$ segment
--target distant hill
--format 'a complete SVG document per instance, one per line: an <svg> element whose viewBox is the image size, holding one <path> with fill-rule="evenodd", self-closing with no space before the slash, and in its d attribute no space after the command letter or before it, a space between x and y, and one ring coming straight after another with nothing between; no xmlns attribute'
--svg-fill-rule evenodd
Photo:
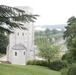
<svg viewBox="0 0 76 75"><path fill-rule="evenodd" d="M55 29L53 28L58 29L62 29L66 28L64 27L68 25L64 24L58 24L56 25L35 25L35 27L47 28L50 28Z"/></svg>

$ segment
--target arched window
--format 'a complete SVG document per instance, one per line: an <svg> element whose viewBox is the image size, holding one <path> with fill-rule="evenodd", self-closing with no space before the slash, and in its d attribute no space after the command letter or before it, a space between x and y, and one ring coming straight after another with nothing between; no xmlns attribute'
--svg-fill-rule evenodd
<svg viewBox="0 0 76 75"><path fill-rule="evenodd" d="M17 52L15 52L15 56L17 56Z"/></svg>

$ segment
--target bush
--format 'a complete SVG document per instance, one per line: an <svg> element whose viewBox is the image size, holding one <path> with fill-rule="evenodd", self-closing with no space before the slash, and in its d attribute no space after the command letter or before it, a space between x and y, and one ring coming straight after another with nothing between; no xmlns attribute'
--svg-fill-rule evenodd
<svg viewBox="0 0 76 75"><path fill-rule="evenodd" d="M68 70L67 75L76 75L76 64L73 64Z"/></svg>
<svg viewBox="0 0 76 75"><path fill-rule="evenodd" d="M64 67L66 67L66 65L63 61L59 60L57 60L52 62L51 61L49 68L53 70L59 71L60 70Z"/></svg>
<svg viewBox="0 0 76 75"><path fill-rule="evenodd" d="M72 64L73 60L72 61L72 57L69 53L65 53L62 57L62 58L60 59L65 60L70 64Z"/></svg>
<svg viewBox="0 0 76 75"><path fill-rule="evenodd" d="M61 75L67 75L68 68L64 68L62 69L61 70Z"/></svg>
<svg viewBox="0 0 76 75"><path fill-rule="evenodd" d="M76 64L72 64L70 67L62 69L61 72L62 75L76 75Z"/></svg>
<svg viewBox="0 0 76 75"><path fill-rule="evenodd" d="M35 65L44 66L48 66L48 62L47 61L39 60L30 60L25 64L30 65Z"/></svg>
<svg viewBox="0 0 76 75"><path fill-rule="evenodd" d="M2 53L6 54L6 49L8 48L0 47L0 53Z"/></svg>

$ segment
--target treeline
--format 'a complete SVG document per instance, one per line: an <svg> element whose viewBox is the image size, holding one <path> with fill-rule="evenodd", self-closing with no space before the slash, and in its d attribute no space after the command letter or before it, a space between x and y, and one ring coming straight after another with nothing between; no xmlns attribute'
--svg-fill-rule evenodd
<svg viewBox="0 0 76 75"><path fill-rule="evenodd" d="M63 34L64 30L62 30L60 31L55 29L51 30L47 28L45 31L35 31L35 42L38 42L36 40L40 39L38 40L44 39L45 41L45 39L51 42L51 43L54 42L59 39L63 37Z"/></svg>
<svg viewBox="0 0 76 75"><path fill-rule="evenodd" d="M64 31L64 29L60 30L54 29L50 30L48 27L45 31L35 31L35 36L47 36L57 34L65 32Z"/></svg>

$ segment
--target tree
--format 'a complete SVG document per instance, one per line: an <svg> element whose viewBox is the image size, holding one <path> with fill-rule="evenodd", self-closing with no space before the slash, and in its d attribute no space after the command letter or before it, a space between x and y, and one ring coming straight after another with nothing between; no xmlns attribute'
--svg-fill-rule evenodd
<svg viewBox="0 0 76 75"><path fill-rule="evenodd" d="M50 64L50 60L59 52L59 48L61 47L53 45L52 46L52 42L51 44L48 39L44 38L42 39L38 39L38 42L36 42L37 47L38 45L39 50L39 54L38 55L48 61L48 67Z"/></svg>
<svg viewBox="0 0 76 75"><path fill-rule="evenodd" d="M50 36L51 32L49 28L48 27L45 31L45 34L48 38Z"/></svg>
<svg viewBox="0 0 76 75"><path fill-rule="evenodd" d="M3 5L0 5L0 30L7 31L7 32L11 32L11 29L16 28L23 29L27 29L24 27L23 26L22 22L28 22L26 23L30 22L34 22L36 18L36 16L37 16L39 15L26 14L26 12L22 10L16 8ZM4 26L5 24L7 27L7 28Z"/></svg>
<svg viewBox="0 0 76 75"><path fill-rule="evenodd" d="M57 29L53 29L52 32L54 34L58 34L59 32Z"/></svg>
<svg viewBox="0 0 76 75"><path fill-rule="evenodd" d="M6 49L9 42L8 39L9 39L7 35L5 35L2 33L0 33L0 53L6 53Z"/></svg>
<svg viewBox="0 0 76 75"><path fill-rule="evenodd" d="M73 17L69 18L67 24L69 24L65 27L66 29L66 31L64 33L64 40L66 37L67 41L67 44L68 48L71 46L72 40L76 35L76 19L73 15Z"/></svg>
<svg viewBox="0 0 76 75"><path fill-rule="evenodd" d="M48 62L48 67L50 64L50 62L53 57L58 53L59 49L59 47L57 46L52 46L46 43L42 44L39 48L39 52L40 50L39 55L40 56L47 60Z"/></svg>
<svg viewBox="0 0 76 75"><path fill-rule="evenodd" d="M76 37L74 38L73 39L71 43L71 45L67 53L66 52L64 56L63 54L62 60L66 60L68 63L73 64L71 63L76 63Z"/></svg>
<svg viewBox="0 0 76 75"><path fill-rule="evenodd" d="M66 26L66 31L64 33L64 38L66 38L66 39L68 50L67 54L66 52L65 55L61 58L64 60L68 61L68 63L72 63L70 64L75 63L76 63L76 19L73 15L73 17L69 18L67 23L69 24Z"/></svg>
<svg viewBox="0 0 76 75"><path fill-rule="evenodd" d="M67 61L67 65L70 65L66 67L68 68L63 69L62 71L62 75L76 75L76 65L75 62L76 64L76 19L73 15L73 17L69 18L67 23L69 24L65 27L66 29L66 31L64 33L64 40L66 38L68 50L65 54L64 56L63 54L62 60L66 60ZM73 64L74 64L75 64L74 66Z"/></svg>
<svg viewBox="0 0 76 75"><path fill-rule="evenodd" d="M76 44L75 46L76 42L76 19L73 15L73 17L69 18L67 24L68 22L68 26L66 26L66 31L64 33L64 38L68 39L67 40L67 46L69 49L69 51L68 52L71 57L70 59L72 60L76 60L76 55L75 57L76 49ZM67 56L66 58L68 58Z"/></svg>

